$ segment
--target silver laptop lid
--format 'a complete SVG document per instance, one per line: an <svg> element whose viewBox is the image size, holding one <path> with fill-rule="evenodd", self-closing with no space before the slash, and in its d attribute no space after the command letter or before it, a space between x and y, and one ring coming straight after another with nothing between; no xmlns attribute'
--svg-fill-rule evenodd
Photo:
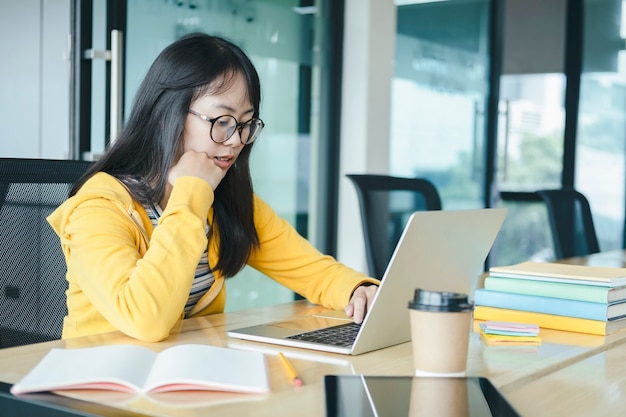
<svg viewBox="0 0 626 417"><path fill-rule="evenodd" d="M422 211L413 213L408 222L393 254L382 279L383 284L379 289L353 348L353 355L382 347L410 341L409 318L407 306L416 288L437 291L447 291L473 294L478 277L483 271L483 264L504 221L508 209L477 209L473 210Z"/></svg>

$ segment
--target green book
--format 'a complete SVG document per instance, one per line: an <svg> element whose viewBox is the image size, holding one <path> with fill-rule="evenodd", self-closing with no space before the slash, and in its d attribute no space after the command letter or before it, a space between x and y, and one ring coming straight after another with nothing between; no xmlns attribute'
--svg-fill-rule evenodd
<svg viewBox="0 0 626 417"><path fill-rule="evenodd" d="M484 288L495 291L520 294L541 296L600 303L611 303L626 300L626 286L613 287L609 287L549 281L543 281L532 279L510 278L489 276L485 278Z"/></svg>

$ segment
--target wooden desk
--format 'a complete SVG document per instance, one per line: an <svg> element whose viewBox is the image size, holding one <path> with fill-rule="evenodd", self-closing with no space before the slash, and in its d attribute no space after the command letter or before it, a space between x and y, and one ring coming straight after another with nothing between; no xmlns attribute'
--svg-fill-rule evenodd
<svg viewBox="0 0 626 417"><path fill-rule="evenodd" d="M324 398L322 378L327 374L412 375L411 344L407 343L357 356L320 353L312 351L230 339L226 335L226 329L323 311L320 307L309 305L304 300L275 306L187 320L179 324L167 340L153 344L139 342L117 332L62 341L56 341L0 350L0 381L14 383L24 375L53 347L77 348L89 346L122 343L138 344L159 350L175 344L188 343L200 343L263 351L267 357L272 393L268 396L216 393L184 393L162 394L156 398L148 397L133 397L129 395L109 392L68 392L64 394L95 402L102 403L149 415L172 416L210 415L215 416L253 415L258 416L324 416ZM515 392L532 382L546 377L572 365L594 357L604 351L626 341L626 332L604 337L545 330L542 335L544 339L542 346L530 348L511 348L487 347L481 343L476 333L472 333L468 364L468 375L486 376L506 393ZM304 382L304 386L296 389L288 380L276 356L280 349L290 358Z"/></svg>
<svg viewBox="0 0 626 417"><path fill-rule="evenodd" d="M186 320L176 326L167 340L153 344L139 342L117 332L62 341L55 341L0 350L0 381L14 383L27 373L53 347L71 348L124 343L143 345L158 351L175 344L201 343L262 351L267 357L272 393L266 396L218 393L173 393L152 397L137 397L111 392L67 392L63 394L149 415L170 416L227 416L244 415L267 416L323 416L324 410L323 375L331 374L412 375L411 343L407 343L357 356L330 354L231 339L226 336L227 329L321 312L323 308L301 301L269 307ZM610 415L614 406L626 407L626 331L606 337L547 330L541 332L543 343L537 347L488 347L481 343L477 333L471 333L467 375L488 377L510 400L523 415L532 416ZM612 266L626 266L625 251L614 251L581 258L573 258L560 262ZM295 389L286 377L276 356L281 350L293 363L305 385Z"/></svg>
<svg viewBox="0 0 626 417"><path fill-rule="evenodd" d="M516 409L525 416L546 417L562 416L575 417L601 416L605 417L614 416L623 416L626 412L626 344L621 344L601 353L583 360L507 393L507 397ZM557 415L554 410L559 410Z"/></svg>

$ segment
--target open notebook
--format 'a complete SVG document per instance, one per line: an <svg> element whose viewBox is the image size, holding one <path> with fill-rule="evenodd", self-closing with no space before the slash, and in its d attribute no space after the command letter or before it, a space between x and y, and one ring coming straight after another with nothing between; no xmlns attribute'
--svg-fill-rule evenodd
<svg viewBox="0 0 626 417"><path fill-rule="evenodd" d="M414 212L408 222L386 269L376 296L362 325L356 325L350 319L331 311L326 315L306 316L287 321L270 323L227 331L229 336L235 338L338 353L355 355L410 341L408 302L412 297L416 288L435 291L450 291L471 294L478 277L483 271L483 264L500 229L506 215L506 208L490 209L425 211ZM323 328L323 332L332 332L331 336L316 336ZM350 335L344 337L336 334L337 330Z"/></svg>

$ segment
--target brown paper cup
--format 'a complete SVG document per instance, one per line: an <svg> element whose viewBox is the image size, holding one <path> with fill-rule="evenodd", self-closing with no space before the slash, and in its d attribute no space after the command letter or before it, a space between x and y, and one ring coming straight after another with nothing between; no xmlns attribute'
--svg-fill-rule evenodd
<svg viewBox="0 0 626 417"><path fill-rule="evenodd" d="M409 302L409 308L412 344L412 350L415 374L419 376L464 376L466 370L471 320L473 305L467 301L467 295L445 292L434 292L417 289L413 300Z"/></svg>
<svg viewBox="0 0 626 417"><path fill-rule="evenodd" d="M416 310L410 310L410 314L413 360L416 375L464 375L466 370L471 317L471 312L431 312Z"/></svg>

